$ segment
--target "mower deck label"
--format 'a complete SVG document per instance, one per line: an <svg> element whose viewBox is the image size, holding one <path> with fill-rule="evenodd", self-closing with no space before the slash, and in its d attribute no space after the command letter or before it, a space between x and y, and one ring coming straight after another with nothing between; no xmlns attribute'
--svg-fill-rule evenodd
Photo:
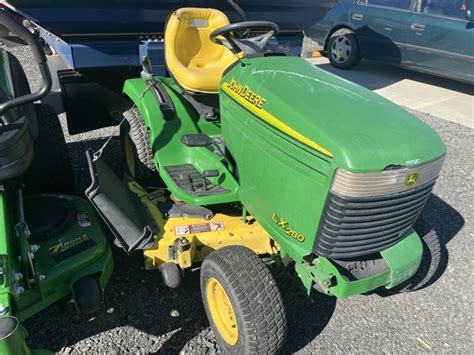
<svg viewBox="0 0 474 355"><path fill-rule="evenodd" d="M69 240L63 241L59 240L57 244L49 248L55 261L60 262L65 260L80 253L85 250L95 246L96 242L88 237L87 234L84 234Z"/></svg>
<svg viewBox="0 0 474 355"><path fill-rule="evenodd" d="M205 223L188 225L176 226L174 229L175 235L185 235L201 233L220 231L222 231L225 229L224 224L223 222L211 222L209 223Z"/></svg>
<svg viewBox="0 0 474 355"><path fill-rule="evenodd" d="M91 226L91 220L89 214L86 212L81 213L77 214L77 218L78 224L81 228L86 228Z"/></svg>

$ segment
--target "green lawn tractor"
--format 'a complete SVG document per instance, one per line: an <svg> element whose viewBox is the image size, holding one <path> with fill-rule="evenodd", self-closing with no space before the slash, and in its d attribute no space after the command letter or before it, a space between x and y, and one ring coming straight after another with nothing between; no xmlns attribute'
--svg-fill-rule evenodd
<svg viewBox="0 0 474 355"><path fill-rule="evenodd" d="M166 286L178 287L184 271L200 267L202 298L210 323L223 350L228 353L274 353L281 349L286 333L285 311L277 284L264 261L273 260L294 269L308 293L313 289L340 298L361 294L380 288L392 289L416 274L422 257L423 245L413 226L429 197L443 163L445 146L433 130L404 110L368 90L314 67L303 59L269 51L267 44L279 29L275 23L256 21L230 24L224 13L213 9L181 8L169 16L164 37L166 63L169 77L157 77L152 74L149 57L142 58L143 70L141 78L126 80L123 92L130 100L130 109L125 112L121 127L121 139L128 173L125 180L116 175L97 154L88 153L92 182L86 194L115 235L117 244L129 252L139 249L144 251L146 269L160 269Z"/></svg>
<svg viewBox="0 0 474 355"><path fill-rule="evenodd" d="M101 303L102 294L113 268L112 253L106 242L93 208L85 200L63 193L72 193L75 187L64 137L57 115L50 106L33 103L43 98L49 93L52 83L45 56L41 46L29 31L0 8L0 31L14 33L30 47L43 78L42 88L37 92L31 93L26 76L18 60L5 50L0 48L0 275L0 354L28 354L32 352L26 344L26 331L20 323L60 299L72 293L77 309L86 313L94 312Z"/></svg>

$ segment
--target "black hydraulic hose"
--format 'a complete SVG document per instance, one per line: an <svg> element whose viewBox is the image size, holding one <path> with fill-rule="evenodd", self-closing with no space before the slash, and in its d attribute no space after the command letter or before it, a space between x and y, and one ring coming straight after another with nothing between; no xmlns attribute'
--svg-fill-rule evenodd
<svg viewBox="0 0 474 355"><path fill-rule="evenodd" d="M2 117L6 111L12 108L34 102L43 98L49 94L52 86L52 79L50 71L47 65L47 59L41 45L31 32L15 19L12 15L8 13L6 9L0 9L0 23L10 31L26 42L31 49L34 59L38 66L43 80L42 86L38 92L14 98L1 104L0 105L0 117Z"/></svg>

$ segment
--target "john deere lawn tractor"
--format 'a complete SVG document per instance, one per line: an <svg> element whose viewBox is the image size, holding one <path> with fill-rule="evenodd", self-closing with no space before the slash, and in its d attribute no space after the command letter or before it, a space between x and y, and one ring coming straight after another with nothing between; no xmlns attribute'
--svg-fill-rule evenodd
<svg viewBox="0 0 474 355"><path fill-rule="evenodd" d="M416 273L422 256L422 240L412 228L429 196L443 163L445 146L433 130L404 110L368 90L316 68L303 59L269 51L266 44L280 30L275 23L256 21L230 24L226 16L216 9L182 8L172 13L168 20L164 39L166 63L169 77L154 77L149 59L144 56L142 77L125 81L123 92L130 100L130 109L124 113L121 136L128 174L126 180L116 176L97 154L88 153L93 183L86 193L116 236L117 243L128 252L138 249L144 250L146 268L160 269L166 284L171 287L179 286L184 271L200 265L202 297L210 323L222 348L229 353L274 353L280 349L285 339L286 323L280 292L264 260L279 260L285 265L292 265L308 293L313 289L340 298L398 285Z"/></svg>
<svg viewBox="0 0 474 355"><path fill-rule="evenodd" d="M102 293L113 269L112 254L107 245L94 210L85 200L63 193L71 193L74 189L73 177L62 130L56 113L47 105L33 103L47 96L51 87L51 77L42 48L33 35L5 11L0 8L0 34L14 33L30 47L43 79L42 87L37 93L31 93L25 74L18 60L5 50L0 48L0 295L0 354L31 354L25 340L27 334L20 322L32 316L63 297L72 294L78 309L86 313L94 312L100 304Z"/></svg>

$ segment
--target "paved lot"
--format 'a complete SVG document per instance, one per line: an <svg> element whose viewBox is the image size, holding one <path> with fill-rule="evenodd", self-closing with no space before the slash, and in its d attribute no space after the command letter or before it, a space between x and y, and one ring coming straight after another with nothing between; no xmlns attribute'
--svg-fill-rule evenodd
<svg viewBox="0 0 474 355"><path fill-rule="evenodd" d="M284 353L323 353L440 352L471 353L473 345L473 297L474 292L473 257L474 214L473 201L474 163L472 157L474 145L474 129L413 110L414 114L437 130L448 146L448 157L438 183L417 228L422 235L435 230L441 242L441 262L435 266L435 275L426 288L416 292L383 297L376 294L355 297L337 302L332 298L320 295L307 298L293 284L282 289L289 317L288 345ZM187 353L215 353L219 351L208 325L201 302L198 286L198 273L189 275L183 288L175 293L161 286L157 272L144 271L140 252L129 257L114 247L116 268L106 295L104 309L93 318L84 318L75 313L73 305L64 300L37 315L25 323L30 333L30 343L32 347L47 348L63 353L80 352L129 352ZM115 129L106 129L67 138L77 173L84 177L84 149L91 146L97 148L109 134L117 133ZM105 159L112 163L117 160L118 141L114 139ZM36 77L30 62L26 61L30 78L35 81ZM15 51L24 59L29 59L26 51Z"/></svg>
<svg viewBox="0 0 474 355"><path fill-rule="evenodd" d="M451 80L379 63L363 61L350 70L342 70L332 67L326 57L309 59L312 63L323 69L366 87L404 107L430 114L450 121L460 123L474 129L474 85Z"/></svg>

